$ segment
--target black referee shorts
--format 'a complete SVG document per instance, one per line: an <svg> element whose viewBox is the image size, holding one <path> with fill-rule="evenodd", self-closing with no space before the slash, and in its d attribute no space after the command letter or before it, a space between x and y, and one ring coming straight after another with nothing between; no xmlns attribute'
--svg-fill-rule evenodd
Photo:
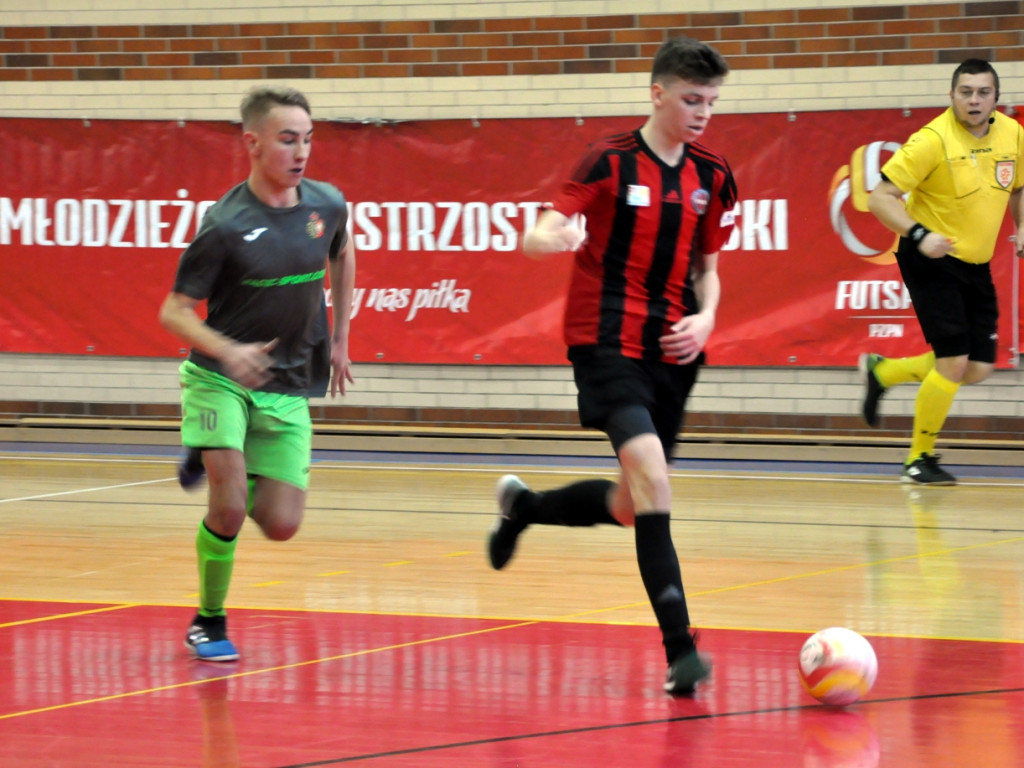
<svg viewBox="0 0 1024 768"><path fill-rule="evenodd" d="M971 264L950 256L934 259L922 255L910 240L902 237L896 255L903 280L908 290L925 339L939 358L967 355L970 360L994 364L996 357L998 309L996 293L989 264Z"/></svg>
<svg viewBox="0 0 1024 768"><path fill-rule="evenodd" d="M620 354L589 345L569 347L568 357L572 364L578 395L577 399L581 426L603 430L608 436L616 453L624 442L641 434L656 434L661 441L667 461L672 460L677 436L682 427L687 399L696 380L698 371L705 359L703 351L693 363L679 365L624 357Z"/></svg>

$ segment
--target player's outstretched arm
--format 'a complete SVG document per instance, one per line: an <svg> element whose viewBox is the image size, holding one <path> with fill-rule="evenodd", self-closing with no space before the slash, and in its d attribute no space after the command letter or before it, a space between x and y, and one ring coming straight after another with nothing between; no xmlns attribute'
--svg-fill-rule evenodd
<svg viewBox="0 0 1024 768"><path fill-rule="evenodd" d="M576 225L570 218L555 210L549 209L543 212L538 219L536 225L525 234L523 241L523 252L532 257L539 257L552 253L567 251L574 251L579 248L585 238L585 232Z"/></svg>

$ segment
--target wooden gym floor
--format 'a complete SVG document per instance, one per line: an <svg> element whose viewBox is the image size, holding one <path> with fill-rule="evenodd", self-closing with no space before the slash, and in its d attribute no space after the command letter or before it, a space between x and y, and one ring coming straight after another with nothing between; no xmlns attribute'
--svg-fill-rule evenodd
<svg viewBox="0 0 1024 768"><path fill-rule="evenodd" d="M317 451L305 527L290 543L267 542L249 525L242 532L229 604L231 634L243 656L235 665L190 661L180 641L195 605L194 537L206 493L185 494L174 481L176 447L155 443L118 445L11 442L0 444L0 760L2 768L153 766L292 768L341 765L441 767L674 766L814 767L1024 765L1024 524L1020 514L1024 468L965 464L951 468L963 479L957 488L907 490L889 463L818 461L680 461L674 474L673 532L702 649L714 656L714 679L693 698L673 699L660 692L664 658L636 565L630 530L530 528L506 571L491 571L482 544L495 515L493 486L509 470L541 490L581 477L613 475L613 464L601 457ZM820 706L801 689L796 673L797 651L809 633L832 624L850 627L869 637L879 657L879 680L867 699L843 711Z"/></svg>

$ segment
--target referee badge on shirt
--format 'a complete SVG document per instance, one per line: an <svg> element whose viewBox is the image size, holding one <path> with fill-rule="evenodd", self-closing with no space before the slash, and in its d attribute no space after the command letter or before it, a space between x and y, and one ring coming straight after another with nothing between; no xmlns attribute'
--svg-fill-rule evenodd
<svg viewBox="0 0 1024 768"><path fill-rule="evenodd" d="M627 190L626 201L627 205L639 207L650 207L650 188L643 185L628 185Z"/></svg>
<svg viewBox="0 0 1024 768"><path fill-rule="evenodd" d="M1015 160L1006 160L1004 161L997 161L995 165L995 175L997 183L1004 189L1009 188L1013 182L1015 174Z"/></svg>

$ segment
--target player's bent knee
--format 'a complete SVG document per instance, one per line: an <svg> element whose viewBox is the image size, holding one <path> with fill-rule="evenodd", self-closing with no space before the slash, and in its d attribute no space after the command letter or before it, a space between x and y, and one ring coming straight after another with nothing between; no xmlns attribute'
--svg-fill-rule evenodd
<svg viewBox="0 0 1024 768"><path fill-rule="evenodd" d="M286 541L292 538L299 530L303 515L301 511L276 507L269 508L265 506L254 508L250 516L259 527L266 538L275 541Z"/></svg>
<svg viewBox="0 0 1024 768"><path fill-rule="evenodd" d="M220 536L228 538L236 536L240 531L245 520L246 514L244 505L224 505L211 505L205 517L205 523L208 529Z"/></svg>
<svg viewBox="0 0 1024 768"><path fill-rule="evenodd" d="M257 521L263 533L267 539L274 541L286 541L292 538L298 531L300 526L299 521L294 521L278 520Z"/></svg>
<svg viewBox="0 0 1024 768"><path fill-rule="evenodd" d="M612 516L618 523L624 527L635 527L635 512L630 505L630 507L621 509L617 508L610 509Z"/></svg>
<svg viewBox="0 0 1024 768"><path fill-rule="evenodd" d="M994 366L990 365L969 365L967 369L962 383L966 385L976 384L982 382L988 378L992 372Z"/></svg>

